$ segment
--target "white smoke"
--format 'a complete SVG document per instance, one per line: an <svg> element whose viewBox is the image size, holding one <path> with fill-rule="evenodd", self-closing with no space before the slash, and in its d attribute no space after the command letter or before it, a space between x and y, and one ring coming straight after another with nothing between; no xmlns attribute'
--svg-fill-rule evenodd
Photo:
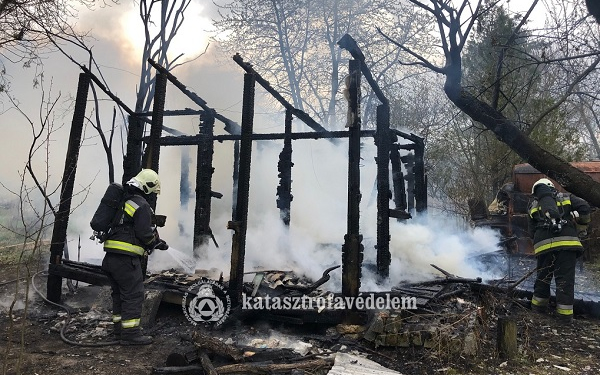
<svg viewBox="0 0 600 375"><path fill-rule="evenodd" d="M259 269L291 271L314 280L319 279L325 269L341 263L347 215L347 142L341 140L339 147L321 139L320 141L295 141L293 151L292 186L291 223L289 229L283 225L276 206L277 162L281 146L279 142L263 143L254 146L251 170L249 211L245 251L245 268L247 272ZM488 277L472 258L477 255L498 250L499 236L495 231L480 228L457 231L450 218L423 216L401 223L394 220L390 221L391 249L390 282L380 286L372 271L376 256L376 205L364 198L371 195L375 177L375 146L367 140L361 152L363 163L361 170L361 233L364 237L364 263L372 265L363 267L362 291L373 291L389 288L401 281L422 281L443 275L429 264L433 264L459 277ZM197 265L198 269L219 268L227 279L229 275L232 231L225 228L231 217L231 202L213 201L211 225L220 247L216 248L212 243L200 251L202 256ZM230 172L218 174L214 176L225 176L226 182L213 178L215 189L225 194L232 189ZM336 291L341 290L341 267L331 273L331 279L324 287ZM190 238L178 238L188 244L180 248L189 248ZM192 232L193 218L190 218L188 232Z"/></svg>

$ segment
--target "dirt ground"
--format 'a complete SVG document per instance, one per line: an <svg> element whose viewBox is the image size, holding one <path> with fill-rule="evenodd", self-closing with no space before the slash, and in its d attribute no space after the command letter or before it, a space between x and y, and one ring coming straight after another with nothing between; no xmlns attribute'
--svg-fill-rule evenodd
<svg viewBox="0 0 600 375"><path fill-rule="evenodd" d="M257 320L231 323L208 333L230 343L266 347L277 345L296 348L303 342L303 354L309 358L331 355L340 351L349 352L366 357L401 374L599 374L600 330L599 320L578 315L573 324L568 326L560 325L552 313L538 314L498 296L492 296L495 305L490 309L488 296L481 300L482 310L487 312L478 329L477 350L474 356L434 348L414 347L375 347L371 342L352 336L340 335L335 327L284 325ZM7 309L15 291L15 266L4 265L0 277L0 368L3 374L115 374L119 372L135 375L152 374L155 369L166 365L167 357L173 353L189 353L194 351L193 345L187 339L197 328L187 321L180 306L162 302L152 326L145 332L154 336L154 343L147 346L133 347L113 346L85 347L64 343L59 331L67 315L63 310L46 304L30 290L30 303L25 316L21 305L10 317ZM89 310L81 306L81 312L72 314L76 324L66 331L67 338L76 341L100 342L108 339L110 313L89 318ZM517 322L519 352L515 358L507 360L498 357L496 347L496 321L498 314L508 315ZM90 298L82 287L73 294L66 293L65 302L76 308L78 300L89 307ZM293 372L297 374L327 374L328 368ZM212 357L215 367L230 362L221 357ZM45 277L33 281L45 293Z"/></svg>

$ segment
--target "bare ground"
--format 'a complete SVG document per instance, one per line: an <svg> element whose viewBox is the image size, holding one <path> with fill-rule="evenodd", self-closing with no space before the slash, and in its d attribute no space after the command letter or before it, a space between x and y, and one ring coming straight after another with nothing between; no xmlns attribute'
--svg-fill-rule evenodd
<svg viewBox="0 0 600 375"><path fill-rule="evenodd" d="M307 354L325 355L341 351L347 351L362 355L403 374L600 374L600 364L597 358L600 350L600 327L598 320L580 316L569 326L560 325L553 314L536 314L525 308L496 296L488 296L475 302L482 304L482 311L487 311L480 321L477 341L478 347L475 355L468 355L442 347L435 348L413 347L406 348L374 346L371 342L337 334L334 327L312 326L291 326L268 324L259 320L231 324L210 334L234 343L247 343L249 338L263 338L267 347L274 342L285 343L303 342L312 344ZM151 374L155 368L166 366L168 354L190 352L194 347L183 338L192 334L195 328L185 318L179 307L163 303L158 312L154 326L146 330L156 338L152 345L139 347L106 346L96 347L85 347L64 343L59 332L66 315L62 310L45 304L32 293L26 316L20 308L10 316L5 305L14 297L15 284L9 280L15 276L15 266L4 265L0 278L0 300L4 306L0 311L0 369L3 374L115 374L120 372L128 374ZM508 315L517 322L519 354L508 361L498 357L496 346L496 320L499 315ZM79 323L65 332L68 338L76 341L87 340L93 342L106 341L108 331L107 314L105 321L93 320L87 323L77 318L84 316L85 311L73 315ZM216 366L229 363L225 358L213 357ZM327 369L314 369L304 374L325 374ZM40 290L45 291L44 279L38 279Z"/></svg>

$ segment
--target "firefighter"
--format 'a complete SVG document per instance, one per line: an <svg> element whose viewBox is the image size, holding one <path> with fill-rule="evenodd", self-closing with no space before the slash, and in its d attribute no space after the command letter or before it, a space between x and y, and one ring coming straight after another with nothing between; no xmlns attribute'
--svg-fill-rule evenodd
<svg viewBox="0 0 600 375"><path fill-rule="evenodd" d="M110 281L112 292L114 332L121 345L144 345L152 343L152 337L142 335L140 325L144 295L142 260L147 251L154 249L167 250L168 246L165 241L160 238L156 229L152 224L154 212L146 199L152 194L160 194L160 181L157 173L150 169L143 169L138 174L127 182L125 186L125 202L123 208L120 212L121 218L104 243L105 255L102 264L102 269L107 275Z"/></svg>
<svg viewBox="0 0 600 375"><path fill-rule="evenodd" d="M553 183L549 179L543 178L534 183L532 190L533 199L529 207L529 226L534 245L534 250L537 260L537 278L535 282L531 306L534 311L542 312L547 310L550 296L550 285L554 277L556 289L556 310L559 320L566 323L573 322L573 312L576 258L583 254L583 247L579 237L578 228L586 227L590 220L590 206L586 201L571 194L564 194L557 191Z"/></svg>

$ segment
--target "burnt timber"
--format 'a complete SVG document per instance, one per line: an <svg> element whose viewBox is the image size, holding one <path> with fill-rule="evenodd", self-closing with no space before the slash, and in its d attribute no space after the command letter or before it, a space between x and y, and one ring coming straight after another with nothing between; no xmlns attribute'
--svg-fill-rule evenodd
<svg viewBox="0 0 600 375"><path fill-rule="evenodd" d="M281 220L289 226L292 198L293 139L326 139L334 143L339 138L348 138L348 205L347 230L342 247L342 293L346 296L355 296L359 291L364 248L359 226L360 214L358 207L361 197L359 178L360 142L362 137L373 137L377 150L377 272L382 279L388 278L391 259L389 248L390 234L389 229L390 219L406 220L412 218L411 211L424 212L427 206L426 178L424 168L424 143L421 137L390 128L389 102L375 81L358 46L350 36L346 35L338 43L340 47L348 50L354 59L349 62L349 73L351 77L347 131L329 131L306 113L294 107L238 54L232 58L244 71L244 94L241 126L210 108L206 101L188 89L168 70L151 60L148 61L157 71L153 112L138 113L131 110L84 67L77 97L83 104L76 108L73 120L71 146L68 151L61 194L61 210L66 216L63 221L57 219L53 234L50 277L48 285L48 295L55 303L60 301L61 275L68 274L70 278L79 279L77 270L67 269L61 258L62 250L65 240L69 209L67 205L73 193L67 188L74 183L78 149L77 134L73 134L84 114L88 88L91 80L129 114L129 127L127 135L127 151L123 164L123 182L127 181L143 167L159 171L161 146L198 145L197 162L196 201L193 238L195 247L206 245L211 236L210 223L211 200L216 195L211 191L213 167L212 155L214 142L234 141L234 158L232 219L227 226L233 230L229 290L233 301L239 301L243 289L241 281L244 273L245 239L251 169L250 165L252 142L258 140L284 140L278 166L280 180L276 194ZM284 133L258 134L253 132L255 83L261 86L286 109L285 128ZM382 104L377 107L376 130L361 129L360 104L361 76L365 79ZM162 136L164 117L178 115L199 116L199 133L194 135ZM172 84L200 108L180 110L164 110L167 82ZM293 132L291 126L294 116L315 132ZM216 120L225 124L223 135L213 134ZM143 137L145 124L151 124L149 137ZM395 209L388 208L392 197L395 203ZM392 182L389 177L390 161L392 165ZM401 171L402 162L407 172L405 176ZM409 144L397 143L401 137ZM408 153L401 157L400 151Z"/></svg>

